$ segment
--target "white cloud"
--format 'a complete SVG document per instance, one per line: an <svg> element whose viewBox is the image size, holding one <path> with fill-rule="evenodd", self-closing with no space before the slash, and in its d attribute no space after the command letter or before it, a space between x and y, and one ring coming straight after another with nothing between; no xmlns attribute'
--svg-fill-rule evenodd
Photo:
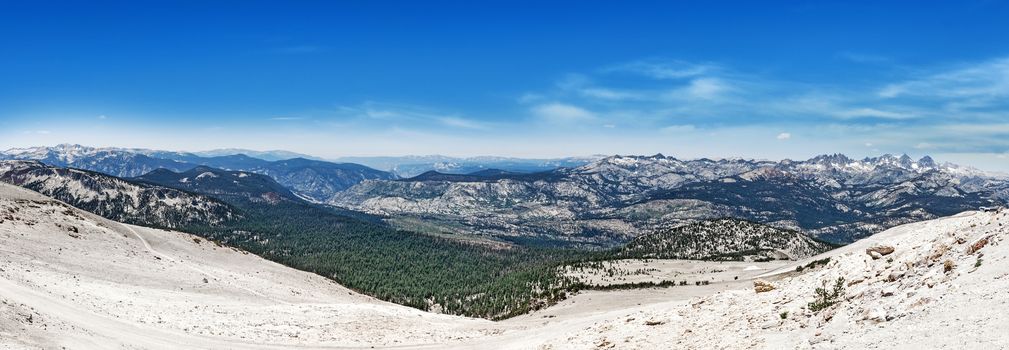
<svg viewBox="0 0 1009 350"><path fill-rule="evenodd" d="M914 146L915 149L932 149L936 147L933 144L925 142L921 142Z"/></svg>
<svg viewBox="0 0 1009 350"><path fill-rule="evenodd" d="M882 110L874 108L854 108L856 109L841 110L832 113L839 118L847 119L868 118L895 119L908 119L915 118L915 115L905 113Z"/></svg>
<svg viewBox="0 0 1009 350"><path fill-rule="evenodd" d="M951 99L957 100L966 99L972 99L974 104L998 103L993 99L1009 96L1009 58L1001 58L993 60L971 64L929 74L902 82L886 85L877 93L881 97L886 98L909 97L921 97Z"/></svg>
<svg viewBox="0 0 1009 350"><path fill-rule="evenodd" d="M659 132L670 134L679 134L692 132L696 130L695 125L686 124L684 125L672 125L661 128Z"/></svg>
<svg viewBox="0 0 1009 350"><path fill-rule="evenodd" d="M1009 134L1009 123L958 123L954 124L942 125L943 130L950 132L953 132L966 135L981 135L1004 134Z"/></svg>
<svg viewBox="0 0 1009 350"><path fill-rule="evenodd" d="M520 103L524 103L522 104L542 101L544 98L544 96L540 94L530 93L525 93L516 100Z"/></svg>
<svg viewBox="0 0 1009 350"><path fill-rule="evenodd" d="M893 84L882 87L883 88L876 94L880 97L885 98L893 98L898 96L904 93L906 89L904 86Z"/></svg>
<svg viewBox="0 0 1009 350"><path fill-rule="evenodd" d="M43 135L47 135L53 133L49 130L27 130L22 133L24 134L32 134Z"/></svg>
<svg viewBox="0 0 1009 350"><path fill-rule="evenodd" d="M578 91L582 94L587 97L609 100L633 100L644 99L645 97L642 93L605 88L594 87L592 88L585 88Z"/></svg>
<svg viewBox="0 0 1009 350"><path fill-rule="evenodd" d="M687 84L667 91L661 95L660 101L664 103L674 103L679 108L699 108L705 111L711 110L711 106L706 104L713 102L730 102L724 98L735 89L725 79L710 77L703 77L690 80Z"/></svg>
<svg viewBox="0 0 1009 350"><path fill-rule="evenodd" d="M295 117L281 116L277 116L279 117L274 117L270 118L270 120L281 121L288 121L301 120L305 118L301 117Z"/></svg>
<svg viewBox="0 0 1009 350"><path fill-rule="evenodd" d="M718 66L711 64L698 64L675 60L667 61L636 61L623 64L604 69L605 72L629 72L660 80L673 79L681 79L694 77L710 73L718 70Z"/></svg>
<svg viewBox="0 0 1009 350"><path fill-rule="evenodd" d="M691 81L691 82L686 91L687 91L690 97L708 100L717 98L718 97L729 89L728 85L720 79L714 78L699 78Z"/></svg>
<svg viewBox="0 0 1009 350"><path fill-rule="evenodd" d="M918 111L905 110L906 107L885 106L881 107L853 107L852 105L858 103L862 100L854 96L845 96L836 94L816 93L808 93L796 96L787 97L776 102L770 102L760 107L766 109L771 110L781 115L793 115L816 116L842 120L852 120L872 118L894 120L907 120L923 117Z"/></svg>
<svg viewBox="0 0 1009 350"><path fill-rule="evenodd" d="M585 109L572 105L560 103L551 103L537 106L532 109L535 115L544 120L555 123L568 123L584 121L590 121L596 119L595 114Z"/></svg>
<svg viewBox="0 0 1009 350"><path fill-rule="evenodd" d="M787 140L791 139L792 136L791 133L785 132L779 133L776 137L777 140Z"/></svg>
<svg viewBox="0 0 1009 350"><path fill-rule="evenodd" d="M100 115L96 117L98 118L96 119L103 120L107 119L107 115Z"/></svg>
<svg viewBox="0 0 1009 350"><path fill-rule="evenodd" d="M376 119L385 120L398 119L408 116L398 111L383 109L365 108L362 113L369 118Z"/></svg>
<svg viewBox="0 0 1009 350"><path fill-rule="evenodd" d="M487 129L487 126L482 123L473 120L456 117L438 117L437 120L443 124L447 126L466 129L471 129L480 130Z"/></svg>

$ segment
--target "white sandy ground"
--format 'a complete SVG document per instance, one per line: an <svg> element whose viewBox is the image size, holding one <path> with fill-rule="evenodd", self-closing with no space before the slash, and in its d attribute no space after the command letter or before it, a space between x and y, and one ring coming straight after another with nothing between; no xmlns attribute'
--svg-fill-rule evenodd
<svg viewBox="0 0 1009 350"><path fill-rule="evenodd" d="M426 313L357 294L324 278L203 241L196 243L192 235L125 225L98 218L25 190L0 184L0 349L179 349L348 348L570 349L792 349L819 348L994 349L1009 348L1009 261L1009 246L1002 245L1009 223L1006 213L966 213L953 217L902 226L810 260L831 256L829 265L795 274L795 266L808 263L708 263L688 261L625 261L618 264L631 270L655 269L635 277L643 280L688 279L689 287L582 293L547 309L500 322ZM842 275L849 281L845 301L816 315L806 309L817 286ZM896 252L874 261L864 251L869 245L892 244ZM749 279L759 274L778 288L772 292L756 294ZM967 246L987 236L991 242L974 254L966 254ZM948 259L957 265L950 273L943 272L943 262ZM693 280L712 280L709 286L694 286ZM982 264L973 268L981 253Z"/></svg>

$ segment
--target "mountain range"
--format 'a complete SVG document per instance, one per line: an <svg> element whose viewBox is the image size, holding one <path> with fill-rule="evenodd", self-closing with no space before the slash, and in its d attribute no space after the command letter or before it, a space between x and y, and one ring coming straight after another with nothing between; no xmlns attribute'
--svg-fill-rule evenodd
<svg viewBox="0 0 1009 350"><path fill-rule="evenodd" d="M242 154L232 154L213 156L201 156L193 153L119 148L97 148L78 145L63 144L53 147L38 147L6 150L0 153L0 159L35 160L54 166L75 168L96 171L120 177L134 177L146 174L157 169L166 169L174 171L186 171L202 165L226 170L243 171L267 175L304 198L314 201L324 201L336 193L366 179L393 179L397 177L389 173L350 163L338 163L302 158L275 160L265 160ZM271 153L276 155L289 153L276 151Z"/></svg>
<svg viewBox="0 0 1009 350"><path fill-rule="evenodd" d="M140 225L184 230L223 246L234 247L294 268L313 272L378 298L422 309L495 319L511 317L547 306L584 287L557 268L567 262L600 259L664 258L757 261L803 258L893 226L1005 202L1009 188L1006 179L965 167L893 155L861 159L829 154L802 161L768 161L737 159L682 160L664 156L610 156L581 166L529 173L487 168L470 174L448 174L431 171L409 178L364 179L320 203L294 185L281 183L263 169L270 167L293 168L292 163L331 163L302 159L270 161L239 155L204 157L163 151L151 152L64 147L64 152L7 152L21 157L40 156L47 161L98 166L134 174L150 160L181 163L185 169L157 168L137 176L121 176L28 160L0 160L0 181L28 188L104 217ZM226 170L193 162L215 162L223 167L246 166L256 170ZM123 166L107 159L136 159Z"/></svg>
<svg viewBox="0 0 1009 350"><path fill-rule="evenodd" d="M636 238L700 220L733 217L800 232L829 242L846 243L896 225L953 214L960 211L1009 200L1009 186L1006 178L958 165L937 162L927 156L916 160L904 155L853 159L840 154L818 156L807 160L694 159L682 160L658 154L653 156L612 156L599 158L523 159L496 157L457 158L434 156L347 158L394 170L389 172L354 163L338 163L306 158L267 160L223 150L200 154L181 152L117 148L99 148L65 145L16 149L0 152L0 159L32 159L52 166L84 169L190 191L192 186L214 182L178 182L221 170L218 187L237 176L263 175L283 187L270 191L272 200L295 197L379 216L399 228L438 234L459 234L530 245L614 247ZM298 155L287 151L270 151L273 156ZM417 174L402 179L398 174ZM199 193L216 193L204 188Z"/></svg>
<svg viewBox="0 0 1009 350"><path fill-rule="evenodd" d="M429 171L450 174L467 174L487 170L499 170L522 173L527 173L547 171L563 167L577 167L605 157L599 156L531 159L508 157L499 157L487 156L462 158L433 155L425 156L377 157L344 157L336 159L336 161L362 164L377 169L388 171L400 177L413 177Z"/></svg>
<svg viewBox="0 0 1009 350"><path fill-rule="evenodd" d="M943 216L993 203L1004 203L1009 196L1007 179L953 164L939 164L929 157L914 160L905 155L852 159L840 154L819 156L805 161L784 160L779 162L737 159L681 160L659 154L652 156L612 156L581 166L528 174L515 174L503 172L475 173L467 176L433 173L397 180L368 180L337 194L329 203L388 217L415 216L450 227L464 226L476 233L506 238L528 236L574 244L609 245L624 243L635 237L698 220L733 217L765 223L780 228L798 230L829 242L846 243L899 224Z"/></svg>

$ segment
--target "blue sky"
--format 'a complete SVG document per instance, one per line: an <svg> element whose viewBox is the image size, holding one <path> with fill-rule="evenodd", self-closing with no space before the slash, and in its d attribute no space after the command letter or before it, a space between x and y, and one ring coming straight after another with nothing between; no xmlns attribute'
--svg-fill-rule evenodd
<svg viewBox="0 0 1009 350"><path fill-rule="evenodd" d="M988 169L1009 170L1009 3L1001 1L844 2L625 2L463 1L443 2L331 1L109 2L3 1L0 10L0 148L73 142L93 145L195 150L230 147L293 150L322 156L427 154L543 157L598 154L665 154L683 157L805 158L820 153L843 152L857 157L885 153L927 154Z"/></svg>

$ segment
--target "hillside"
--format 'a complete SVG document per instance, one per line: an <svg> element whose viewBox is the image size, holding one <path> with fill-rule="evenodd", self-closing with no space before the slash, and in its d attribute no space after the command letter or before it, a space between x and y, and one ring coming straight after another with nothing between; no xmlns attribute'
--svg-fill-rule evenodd
<svg viewBox="0 0 1009 350"><path fill-rule="evenodd" d="M0 349L118 348L145 349L259 349L360 347L442 343L480 336L493 326L487 321L433 314L385 302L357 293L317 275L292 269L235 249L223 247L189 234L126 225L101 218L26 190L0 183L0 294Z"/></svg>
<svg viewBox="0 0 1009 350"><path fill-rule="evenodd" d="M240 218L241 214L233 207L219 200L177 189L134 182L95 172L49 166L33 161L0 161L0 181L37 191L51 197L113 220L157 227L174 228L197 226L220 226Z"/></svg>
<svg viewBox="0 0 1009 350"><path fill-rule="evenodd" d="M269 177L264 175L240 171L227 171L204 166L200 166L183 172L175 172L165 169L159 169L132 179L138 181L210 195L235 197L250 201L276 202L281 200L296 201L300 200L295 194Z"/></svg>
<svg viewBox="0 0 1009 350"><path fill-rule="evenodd" d="M732 260L756 261L780 259L795 260L809 257L831 249L829 245L812 239L800 232L772 227L749 221L726 218L722 219L706 220L677 227L656 229L656 232L636 238L623 247L618 255L622 257L665 259Z"/></svg>
<svg viewBox="0 0 1009 350"><path fill-rule="evenodd" d="M951 217L900 226L842 248L767 272L761 278L774 289L759 294L752 288L722 291L706 296L633 307L609 313L562 335L554 334L543 339L529 340L524 344L554 349L618 348L645 349L669 347L680 348L710 348L712 344L732 349L772 349L819 348L842 349L891 348L975 349L1004 348L1009 346L1009 338L996 330L1009 325L1009 317L1003 312L1009 300L1004 292L1009 286L1009 246L1003 243L1009 235L1009 212L1003 210L996 213L968 212ZM824 266L796 272L796 267L824 258L830 258ZM825 288L826 300L817 296L816 288ZM888 253L874 258L869 251ZM836 298L830 298L838 284Z"/></svg>

